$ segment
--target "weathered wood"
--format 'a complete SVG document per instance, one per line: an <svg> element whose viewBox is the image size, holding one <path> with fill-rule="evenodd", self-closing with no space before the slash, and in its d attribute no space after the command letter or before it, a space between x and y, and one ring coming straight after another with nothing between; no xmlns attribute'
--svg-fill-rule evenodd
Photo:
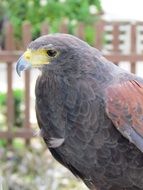
<svg viewBox="0 0 143 190"><path fill-rule="evenodd" d="M113 28L112 34L113 36L112 45L113 43L113 53L118 53L119 51L120 38L119 40L120 35L119 26L120 26L119 23L116 23L116 22L112 24ZM119 62L113 62L117 65L118 65Z"/></svg>
<svg viewBox="0 0 143 190"><path fill-rule="evenodd" d="M113 46L113 53L118 53L119 51L120 38L119 40L120 33L119 28L120 25L118 23L114 23L113 26L113 32L112 30L113 40L112 42Z"/></svg>
<svg viewBox="0 0 143 190"><path fill-rule="evenodd" d="M137 20L136 25L143 25L143 22L142 21L138 21Z"/></svg>
<svg viewBox="0 0 143 190"><path fill-rule="evenodd" d="M76 36L83 40L85 39L85 35L84 30L85 27L83 23L79 23L77 27L76 34Z"/></svg>
<svg viewBox="0 0 143 190"><path fill-rule="evenodd" d="M25 103L25 110L24 125L23 127L26 128L30 128L30 72L29 70L25 72L25 95L24 99ZM23 38L23 46L25 50L27 46L31 41L32 39L31 31L31 27L30 23L24 23L23 25L22 32L23 36L22 34ZM29 141L26 142L29 143Z"/></svg>
<svg viewBox="0 0 143 190"><path fill-rule="evenodd" d="M13 134L12 133L12 129L14 124L14 101L12 85L13 83L13 67L12 62L8 62L11 64L7 64L7 124L9 133ZM5 39L6 37L5 45L5 49L11 51L13 51L15 48L14 43L14 39L13 28L11 24L9 23L6 24ZM12 141L12 138L9 136L8 141L10 145Z"/></svg>
<svg viewBox="0 0 143 190"><path fill-rule="evenodd" d="M30 124L30 71L26 71L25 74L25 100L24 98L25 104L25 115L24 126L25 128L29 128ZM30 23L24 23L23 25L22 32L23 36L22 34L23 38L23 46L26 51L27 44L28 45L31 41L32 37L31 36L31 27Z"/></svg>
<svg viewBox="0 0 143 190"><path fill-rule="evenodd" d="M99 21L101 22L97 22L95 25L95 41L94 45L97 49L101 50L103 46L103 40L104 30L105 22L104 21Z"/></svg>
<svg viewBox="0 0 143 190"><path fill-rule="evenodd" d="M110 55L104 54L102 55L108 58L112 61L114 62L118 61L116 62L125 61L134 62L143 61L143 55L141 54L131 53L133 54L126 54L116 53L112 54L108 54ZM17 61L17 60L19 57L23 52L20 51L15 54L13 54L13 52L6 51L2 51L1 53L0 51L0 59L1 63L3 62L7 62L4 60L11 60L6 64L14 64L12 63L11 63L13 59L13 62Z"/></svg>
<svg viewBox="0 0 143 190"><path fill-rule="evenodd" d="M49 29L48 24L47 22L43 22L41 28L41 35L45 35L49 33Z"/></svg>
<svg viewBox="0 0 143 190"><path fill-rule="evenodd" d="M21 51L15 51L17 50L12 51L4 50L5 51L0 51L0 63L4 63L2 62L6 63L7 61L7 64L10 64L16 61L17 61L20 56L20 54L21 56L23 52Z"/></svg>
<svg viewBox="0 0 143 190"><path fill-rule="evenodd" d="M130 48L131 54L136 53L136 24L132 24L131 27L131 47ZM131 60L131 71L132 73L136 73L136 60L132 62Z"/></svg>
<svg viewBox="0 0 143 190"><path fill-rule="evenodd" d="M111 61L115 63L119 62L124 61L130 62L131 65L135 63L133 62L142 61L143 61L143 56L142 55L138 55L134 53L133 54L129 54L125 55L118 53L114 53L116 54L111 55L113 54L107 55L105 54L104 56Z"/></svg>
<svg viewBox="0 0 143 190"><path fill-rule="evenodd" d="M20 130L18 130L12 133L8 131L5 132L3 131L0 132L0 139L13 139L17 137L24 138L25 139L29 139L33 137L34 137L34 132L33 131L29 129L30 130L26 129L24 130L22 129Z"/></svg>
<svg viewBox="0 0 143 190"><path fill-rule="evenodd" d="M60 33L68 33L68 29L67 24L64 20L60 25L59 30Z"/></svg>

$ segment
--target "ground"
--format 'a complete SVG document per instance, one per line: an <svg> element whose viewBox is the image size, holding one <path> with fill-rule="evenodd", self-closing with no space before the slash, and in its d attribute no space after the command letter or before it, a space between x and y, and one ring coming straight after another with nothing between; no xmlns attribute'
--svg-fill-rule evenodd
<svg viewBox="0 0 143 190"><path fill-rule="evenodd" d="M88 190L83 183L75 178L70 172L53 159L50 153L47 149L44 143L39 139L37 138L32 140L30 146L25 146L22 141L18 139L14 141L12 148L7 146L6 147L0 146L0 190L57 190ZM2 189L1 187L2 183Z"/></svg>

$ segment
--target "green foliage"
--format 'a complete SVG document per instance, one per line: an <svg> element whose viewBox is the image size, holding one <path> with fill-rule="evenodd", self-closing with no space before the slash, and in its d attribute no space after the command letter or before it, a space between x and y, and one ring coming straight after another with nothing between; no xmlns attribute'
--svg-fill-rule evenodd
<svg viewBox="0 0 143 190"><path fill-rule="evenodd" d="M5 139L0 139L0 148L3 147L4 147L8 144L7 143Z"/></svg>
<svg viewBox="0 0 143 190"><path fill-rule="evenodd" d="M93 26L87 25L85 28L85 39L89 44L94 45L93 43L95 40L95 35L96 37L95 32L93 29Z"/></svg>
<svg viewBox="0 0 143 190"><path fill-rule="evenodd" d="M33 25L32 32L33 38L36 38L40 33L40 31L41 23L45 21L49 24L51 32L57 32L60 24L62 20L65 20L68 24L69 28L69 32L73 32L76 24L74 23L79 22L81 22L89 26L91 24L97 20L98 18L97 14L101 12L102 10L100 0L67 0L15 0L6 1L8 0L3 0L3 3L1 3L5 10L6 17L8 17L12 22L14 26L15 30L16 37L20 38L21 36L21 26L23 21L31 21L29 22ZM92 5L92 11L93 9L96 11L91 12L90 9ZM91 32L91 31L87 35L88 37ZM87 34L89 30L90 29L87 29Z"/></svg>
<svg viewBox="0 0 143 190"><path fill-rule="evenodd" d="M23 111L24 113L23 107L25 106L22 106L23 101L24 97L23 95L24 95L23 91L18 89L13 91L14 101L14 108L15 106L14 111L15 118L14 123L15 126L20 127L22 126L22 123L24 115Z"/></svg>
<svg viewBox="0 0 143 190"><path fill-rule="evenodd" d="M13 89L14 105L14 126L19 127L23 126L22 125L22 123L24 115L23 104L22 105L23 101L23 97L24 99L23 94L24 94L22 90L18 89L14 90ZM6 105L7 93L0 93L0 102L1 112L1 116L2 114L4 119L6 115ZM2 127L4 125L5 121L3 118L4 121L1 123L3 123Z"/></svg>
<svg viewBox="0 0 143 190"><path fill-rule="evenodd" d="M6 103L6 93L0 93L0 105L3 107Z"/></svg>
<svg viewBox="0 0 143 190"><path fill-rule="evenodd" d="M19 150L24 148L25 146L24 140L20 138L17 138L13 139L12 145L13 143L13 148L18 149Z"/></svg>

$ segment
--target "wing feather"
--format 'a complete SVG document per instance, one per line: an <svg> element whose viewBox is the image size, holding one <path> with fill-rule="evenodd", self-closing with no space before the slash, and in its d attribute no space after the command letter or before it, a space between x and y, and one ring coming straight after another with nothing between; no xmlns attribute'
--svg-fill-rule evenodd
<svg viewBox="0 0 143 190"><path fill-rule="evenodd" d="M140 83L134 80L130 81L128 81L118 84L109 86L107 89L106 94L106 111L108 115L108 116L112 121L117 129L122 133L122 135L126 137L129 141L133 143L143 152L143 85Z"/></svg>

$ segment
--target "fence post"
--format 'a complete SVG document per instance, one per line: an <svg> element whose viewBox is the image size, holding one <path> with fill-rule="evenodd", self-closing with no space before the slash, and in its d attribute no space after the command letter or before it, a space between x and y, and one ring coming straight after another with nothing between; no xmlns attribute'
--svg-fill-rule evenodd
<svg viewBox="0 0 143 190"><path fill-rule="evenodd" d="M24 129L28 130L30 127L30 72L28 69L25 73L25 100L24 98L25 104L25 114L24 125ZM31 42L32 37L31 32L31 26L29 22L25 22L22 27L22 34L23 46L26 50L27 45ZM29 142L28 138L26 142L29 143Z"/></svg>
<svg viewBox="0 0 143 190"><path fill-rule="evenodd" d="M98 21L95 25L95 36L96 34L95 39L95 45L94 43L95 48L99 49L100 51L102 49L103 43L104 28L105 22L101 20L102 21Z"/></svg>
<svg viewBox="0 0 143 190"><path fill-rule="evenodd" d="M12 62L7 62L7 118L8 134L8 143L11 144L12 142L12 130L14 123L14 102L12 86L13 82L13 67ZM14 41L13 26L8 22L7 21L5 28L5 50L11 51L15 49Z"/></svg>
<svg viewBox="0 0 143 190"><path fill-rule="evenodd" d="M41 35L45 35L49 33L49 29L48 24L47 22L43 22L41 28Z"/></svg>
<svg viewBox="0 0 143 190"><path fill-rule="evenodd" d="M62 21L64 22L61 22L59 29L59 32L62 33L68 33L68 29L66 21Z"/></svg>
<svg viewBox="0 0 143 190"><path fill-rule="evenodd" d="M131 27L131 43L130 52L131 54L135 54L136 52L136 24L132 24ZM136 73L136 62L131 62L131 71L132 73Z"/></svg>
<svg viewBox="0 0 143 190"><path fill-rule="evenodd" d="M119 40L120 35L119 24L118 22L113 22L112 26L113 26L112 34L113 36L113 42L112 40L113 48L113 53L115 53L115 54L119 53L119 49L120 39ZM118 62L115 63L116 62L113 62L117 65L118 65Z"/></svg>
<svg viewBox="0 0 143 190"><path fill-rule="evenodd" d="M77 26L77 30L76 33L77 37L78 37L83 40L85 39L85 35L84 30L85 27L83 23L79 23Z"/></svg>

